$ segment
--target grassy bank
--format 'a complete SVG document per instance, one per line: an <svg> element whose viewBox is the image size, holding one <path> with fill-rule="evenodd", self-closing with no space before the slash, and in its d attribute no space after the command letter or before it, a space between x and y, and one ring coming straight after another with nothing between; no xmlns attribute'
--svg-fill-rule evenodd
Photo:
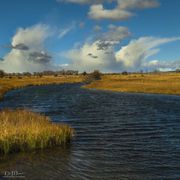
<svg viewBox="0 0 180 180"><path fill-rule="evenodd" d="M95 81L83 87L87 88L93 88L101 90L107 90L121 92L126 92L147 93L168 94L180 95L180 73L153 73L151 74L139 74L119 75L103 75L101 80Z"/></svg>
<svg viewBox="0 0 180 180"><path fill-rule="evenodd" d="M62 75L64 76L53 77L55 76L48 76L38 77L34 76L28 77L25 76L20 78L16 76L12 76L11 78L7 77L0 78L0 100L3 96L3 94L12 89L18 88L30 85L43 85L52 84L57 83L55 84L68 83L75 83L82 82L82 76L74 75L66 75L68 76Z"/></svg>
<svg viewBox="0 0 180 180"><path fill-rule="evenodd" d="M0 154L7 154L13 152L24 151L28 151L34 149L42 149L55 146L64 144L68 142L72 138L73 134L73 129L66 125L62 125L52 124L49 118L35 113L23 110L5 110L0 112ZM72 75L65 76L59 76L58 77L52 76L42 76L44 77L33 76L29 77L25 76L20 77L16 76L10 76L12 77L6 76L0 79L0 100L6 92L13 89L22 87L30 85L41 85L54 84L71 83L75 83L82 82L82 76Z"/></svg>
<svg viewBox="0 0 180 180"><path fill-rule="evenodd" d="M55 146L62 145L70 141L73 135L73 130L69 126L65 125L60 125L51 123L49 118L39 114L23 110L5 110L0 112L0 154L7 154L13 152L24 151L28 151L34 149L42 149ZM7 77L0 78L0 100L6 92L13 89L22 87L30 85L41 85L54 84L71 83L75 83L82 82L82 77L75 75L69 75L67 76L57 76L59 77L52 76L48 76L38 77L34 76L28 77L24 76L20 78L16 76L12 76L11 78Z"/></svg>
<svg viewBox="0 0 180 180"><path fill-rule="evenodd" d="M66 125L54 124L52 123L48 117L35 113L24 110L5 110L0 112L0 153L2 154L6 154L14 152L24 151L28 151L36 149L42 149L56 146L63 145L70 141L73 136L73 129Z"/></svg>

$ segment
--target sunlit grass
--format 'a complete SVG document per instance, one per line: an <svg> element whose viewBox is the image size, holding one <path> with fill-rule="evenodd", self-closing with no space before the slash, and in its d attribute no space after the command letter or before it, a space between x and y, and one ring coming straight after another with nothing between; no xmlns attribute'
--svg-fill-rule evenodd
<svg viewBox="0 0 180 180"><path fill-rule="evenodd" d="M168 94L173 94L180 95L180 73L153 73L151 74L139 74L119 75L104 75L101 80L92 82L91 84L85 86L85 88L93 88L103 90L107 90L121 92L126 92L147 93Z"/></svg>
<svg viewBox="0 0 180 180"><path fill-rule="evenodd" d="M74 132L73 129L66 125L57 124L53 124L48 117L41 115L37 113L30 112L26 110L22 110L18 109L20 110L4 110L0 112L0 153L2 154L6 154L15 152L26 151L30 151L36 149L42 149L56 146L60 146L64 145L70 141L73 136Z"/></svg>
<svg viewBox="0 0 180 180"><path fill-rule="evenodd" d="M2 78L0 78L0 100L3 96L3 94L12 89L18 88L30 85L41 85L54 84L71 83L77 83L82 82L83 78L82 76L78 75L64 75L56 77L52 76L34 77L36 76L26 77L19 78L16 76L14 76L10 78L6 77Z"/></svg>

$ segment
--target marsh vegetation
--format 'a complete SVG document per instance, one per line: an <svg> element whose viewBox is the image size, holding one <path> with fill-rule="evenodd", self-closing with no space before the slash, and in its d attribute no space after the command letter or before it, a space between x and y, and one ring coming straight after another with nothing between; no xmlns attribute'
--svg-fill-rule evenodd
<svg viewBox="0 0 180 180"><path fill-rule="evenodd" d="M40 85L55 84L72 83L77 83L82 82L83 77L79 75L61 75L57 76L51 75L43 75L41 76L36 74L36 75L31 76L19 74L20 75L7 75L0 78L0 100L3 96L3 94L10 90L17 88L20 88L25 86L34 85Z"/></svg>
<svg viewBox="0 0 180 180"><path fill-rule="evenodd" d="M150 93L165 94L169 94L180 95L180 73L178 72L166 73L162 73L158 72L160 73L132 73L126 74L128 73L118 74L107 74L103 75L101 79L97 81L94 81L83 87L88 88L92 88L102 90L107 90L120 92L124 92L145 93Z"/></svg>
<svg viewBox="0 0 180 180"><path fill-rule="evenodd" d="M57 146L61 146L66 144L70 141L73 136L74 132L73 129L66 125L58 124L53 124L49 118L43 115L25 110L21 110L19 109L17 110L4 110L0 112L0 153L2 154L6 154L14 152L27 151L29 151L37 149L42 149Z"/></svg>

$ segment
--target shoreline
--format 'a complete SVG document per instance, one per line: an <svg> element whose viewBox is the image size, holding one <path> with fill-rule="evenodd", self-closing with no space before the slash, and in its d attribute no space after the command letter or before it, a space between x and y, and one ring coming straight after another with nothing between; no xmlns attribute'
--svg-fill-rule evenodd
<svg viewBox="0 0 180 180"><path fill-rule="evenodd" d="M102 77L100 80L94 81L91 83L83 86L83 88L88 89L104 90L107 91L111 92L132 93L137 93L142 94L140 93L146 94L173 95L180 96L180 73L164 73L160 74L139 74L119 75L102 75Z"/></svg>
<svg viewBox="0 0 180 180"><path fill-rule="evenodd" d="M2 100L4 95L5 94L9 91L12 90L25 87L28 86L37 86L53 84L57 84L72 83L79 83L83 81L82 76L73 75L70 75L66 76L62 76L56 77L52 76L36 77L23 77L22 79L18 79L18 77L14 77L10 79L6 78L1 78L0 81L0 100Z"/></svg>
<svg viewBox="0 0 180 180"><path fill-rule="evenodd" d="M85 86L87 85L81 87L81 88L89 90L96 91L96 90L109 93L115 93L130 94L145 95L155 95L159 96L157 95L166 96L175 96L180 97L180 94L169 94L161 93L157 93L153 92L155 93L151 92L153 93L147 92L139 92L131 91L133 92L129 91L128 92L126 91L119 91L107 89L102 89L98 88L100 89L94 88L90 88Z"/></svg>
<svg viewBox="0 0 180 180"><path fill-rule="evenodd" d="M23 109L19 109L13 110L8 109L0 111L0 120L1 124L0 131L0 154L4 155L21 152L28 152L36 150L43 149L51 148L59 146L64 146L70 142L74 136L74 129L67 125L59 123L57 124L52 122L50 118L46 116L39 113L32 112L28 110Z"/></svg>
<svg viewBox="0 0 180 180"><path fill-rule="evenodd" d="M0 154L7 154L19 152L27 152L38 149L44 149L51 148L59 146L63 146L69 143L74 136L74 129L68 125L62 124L56 124L51 121L49 117L38 113L32 112L28 110L23 110L19 109L13 110L6 109L0 111L0 121L1 125L0 132ZM0 100L2 100L4 96L8 91L29 86L36 86L54 84L75 83L82 82L81 76L64 76L62 77L46 76L44 77L24 77L20 79L16 77L10 78L4 78L0 79Z"/></svg>
<svg viewBox="0 0 180 180"><path fill-rule="evenodd" d="M161 74L130 74L126 76L121 74L117 75L111 75L103 74L101 80L97 80L85 85L81 86L81 88L88 89L99 90L111 92L130 93L146 94L169 95L173 95L180 96L180 73L165 73ZM0 79L0 100L2 100L4 96L7 92L12 90L29 86L38 86L54 84L62 84L67 83L71 84L76 83L82 83L84 79L84 75L70 75L64 76L65 75L57 77L52 76L36 77L23 77L21 80L16 77L11 78L13 79L4 78ZM173 82L173 80L174 79L177 81ZM6 80L6 82L2 82Z"/></svg>

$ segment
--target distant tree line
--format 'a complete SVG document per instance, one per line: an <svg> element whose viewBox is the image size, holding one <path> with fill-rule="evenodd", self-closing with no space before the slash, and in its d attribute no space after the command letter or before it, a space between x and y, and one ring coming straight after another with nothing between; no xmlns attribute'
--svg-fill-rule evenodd
<svg viewBox="0 0 180 180"><path fill-rule="evenodd" d="M103 74L99 70L95 70L92 72L88 72L88 73L85 71L81 73L77 72L79 71L72 70L68 70L52 71L35 72L33 73L28 72L18 73L6 73L2 70L0 70L0 78L2 78L6 76L10 78L14 77L15 76L19 78L25 77L29 77L34 76L39 77L53 75L51 76L57 77L63 75L78 75L80 74L84 76L86 82L90 82L96 80L100 80ZM124 71L117 73L105 73L108 75L116 75L123 74L121 75L135 74L141 74L143 75L145 73L163 73L163 72L156 70L152 71L154 72L143 72L143 70L138 71L140 72L132 72ZM169 72L174 72L179 73L180 71L180 69L176 69L175 71L171 71Z"/></svg>
<svg viewBox="0 0 180 180"><path fill-rule="evenodd" d="M2 78L5 76L13 77L11 76L21 77L25 76L27 77L36 76L40 77L44 76L53 75L56 77L60 75L78 75L79 73L78 71L70 70L64 71L66 70L56 71L50 71L36 72L32 73L28 72L18 73L6 73L2 70L0 70L0 78Z"/></svg>

